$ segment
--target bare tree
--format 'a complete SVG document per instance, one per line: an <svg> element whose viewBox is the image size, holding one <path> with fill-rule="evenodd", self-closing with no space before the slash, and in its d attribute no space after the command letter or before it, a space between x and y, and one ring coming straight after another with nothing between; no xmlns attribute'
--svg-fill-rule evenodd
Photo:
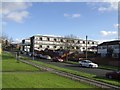
<svg viewBox="0 0 120 90"><path fill-rule="evenodd" d="M65 49L69 51L69 52L66 56L66 60L68 60L68 56L70 52L74 52L78 50L77 49L80 47L78 45L77 47L78 41L77 39L79 38L75 36L71 34L72 35L69 35L65 36L66 42L64 43Z"/></svg>
<svg viewBox="0 0 120 90"><path fill-rule="evenodd" d="M78 37L77 37L72 34L70 35L65 36L66 41L64 46L66 47L64 48L70 51L74 51L77 46L78 40L77 41Z"/></svg>
<svg viewBox="0 0 120 90"><path fill-rule="evenodd" d="M1 42L3 47L7 45L8 43L8 35L4 33L2 33L2 35L0 37L0 42Z"/></svg>
<svg viewBox="0 0 120 90"><path fill-rule="evenodd" d="M2 33L2 35L0 37L0 43L2 43L2 48L5 49L10 46L11 42L13 41L12 36L10 39L6 33Z"/></svg>
<svg viewBox="0 0 120 90"><path fill-rule="evenodd" d="M13 42L13 38L11 38L13 37L9 38L9 43L12 43Z"/></svg>

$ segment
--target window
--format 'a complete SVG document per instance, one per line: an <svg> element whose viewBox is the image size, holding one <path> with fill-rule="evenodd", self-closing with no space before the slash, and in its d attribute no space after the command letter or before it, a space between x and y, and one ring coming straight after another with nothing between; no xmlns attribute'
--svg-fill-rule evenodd
<svg viewBox="0 0 120 90"><path fill-rule="evenodd" d="M68 42L68 40L65 41Z"/></svg>
<svg viewBox="0 0 120 90"><path fill-rule="evenodd" d="M79 39L78 41L78 45L80 43Z"/></svg>
<svg viewBox="0 0 120 90"><path fill-rule="evenodd" d="M83 41L83 44L85 44L85 41Z"/></svg>
<svg viewBox="0 0 120 90"><path fill-rule="evenodd" d="M40 45L40 48L42 48L42 45Z"/></svg>
<svg viewBox="0 0 120 90"><path fill-rule="evenodd" d="M63 39L61 39L61 42L63 42Z"/></svg>
<svg viewBox="0 0 120 90"><path fill-rule="evenodd" d="M47 38L48 41L50 41L50 38Z"/></svg>
<svg viewBox="0 0 120 90"><path fill-rule="evenodd" d="M56 48L56 46L53 47Z"/></svg>
<svg viewBox="0 0 120 90"><path fill-rule="evenodd" d="M40 39L42 42L42 37Z"/></svg>
<svg viewBox="0 0 120 90"><path fill-rule="evenodd" d="M94 42L91 43L94 44Z"/></svg>
<svg viewBox="0 0 120 90"><path fill-rule="evenodd" d="M49 46L46 47L49 48Z"/></svg>
<svg viewBox="0 0 120 90"><path fill-rule="evenodd" d="M74 40L71 42L74 43Z"/></svg>
<svg viewBox="0 0 120 90"><path fill-rule="evenodd" d="M72 46L72 49L74 49L74 46Z"/></svg>
<svg viewBox="0 0 120 90"><path fill-rule="evenodd" d="M83 49L85 49L84 46Z"/></svg>
<svg viewBox="0 0 120 90"><path fill-rule="evenodd" d="M87 43L90 44L90 42Z"/></svg>
<svg viewBox="0 0 120 90"><path fill-rule="evenodd" d="M54 41L57 41L57 39L54 39Z"/></svg>
<svg viewBox="0 0 120 90"><path fill-rule="evenodd" d="M103 46L102 49L107 49L107 47L105 46Z"/></svg>
<svg viewBox="0 0 120 90"><path fill-rule="evenodd" d="M112 47L115 49L119 49L119 46L116 45Z"/></svg>
<svg viewBox="0 0 120 90"><path fill-rule="evenodd" d="M60 47L60 49L63 49L63 47Z"/></svg>
<svg viewBox="0 0 120 90"><path fill-rule="evenodd" d="M101 46L98 46L98 49L101 49Z"/></svg>
<svg viewBox="0 0 120 90"><path fill-rule="evenodd" d="M80 49L79 46L76 46L76 49Z"/></svg>

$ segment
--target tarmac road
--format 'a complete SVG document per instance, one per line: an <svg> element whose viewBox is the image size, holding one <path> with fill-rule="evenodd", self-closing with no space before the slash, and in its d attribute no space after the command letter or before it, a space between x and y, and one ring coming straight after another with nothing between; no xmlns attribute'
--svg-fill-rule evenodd
<svg viewBox="0 0 120 90"><path fill-rule="evenodd" d="M50 60L42 59L36 59L39 61L49 64L54 65L60 67L69 69L83 72L96 75L97 76L104 77L107 72L111 72L113 70L108 70L96 68L92 68L80 67L79 64L71 64L60 62L51 62Z"/></svg>
<svg viewBox="0 0 120 90"><path fill-rule="evenodd" d="M52 62L51 60L43 59L39 59L35 58L35 60L43 62L49 64L53 65L64 68L78 71L87 73L97 75L95 76L105 77L105 74L108 72L112 72L112 70L108 70L96 68L90 68L82 67L78 64L72 64L60 62ZM24 55L22 56L26 56L28 57L30 56ZM30 58L32 58L31 56ZM98 64L98 66L99 66L99 65Z"/></svg>

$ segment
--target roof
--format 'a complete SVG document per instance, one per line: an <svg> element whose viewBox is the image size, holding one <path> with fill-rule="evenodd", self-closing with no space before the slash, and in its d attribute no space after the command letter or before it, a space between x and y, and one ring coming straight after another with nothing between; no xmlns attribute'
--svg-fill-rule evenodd
<svg viewBox="0 0 120 90"><path fill-rule="evenodd" d="M51 36L47 35L49 36L45 35L36 35L32 36L32 37L36 36L34 37L44 37L55 38L68 39L67 37L57 36ZM86 41L84 39L75 38L72 40L77 40ZM86 40L89 41L99 43L97 41L91 40Z"/></svg>
<svg viewBox="0 0 120 90"><path fill-rule="evenodd" d="M120 46L120 40L116 40L112 41L104 42L98 45L98 46L109 45L118 45L119 44Z"/></svg>

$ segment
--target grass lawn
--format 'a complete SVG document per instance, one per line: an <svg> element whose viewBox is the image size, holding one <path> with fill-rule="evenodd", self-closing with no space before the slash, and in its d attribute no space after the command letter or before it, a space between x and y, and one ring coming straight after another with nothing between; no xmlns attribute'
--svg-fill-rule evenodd
<svg viewBox="0 0 120 90"><path fill-rule="evenodd" d="M8 72L12 71L16 72L15 71L17 72L18 71L38 71L40 70L36 68L29 65L27 65L23 63L19 62L20 63L17 63L15 57L9 53L5 52L7 53L3 53L2 58L2 71L7 72L5 71L10 71Z"/></svg>
<svg viewBox="0 0 120 90"><path fill-rule="evenodd" d="M90 74L82 72L77 71L64 68L63 68L53 65L48 64L41 62L30 60L28 60L37 64L38 64L48 67L59 70L70 73L80 76L85 77L90 79L94 79L95 80L104 82L110 84L118 86L120 86L120 81L118 80L108 79L104 77L96 77L96 75L92 74Z"/></svg>
<svg viewBox="0 0 120 90"><path fill-rule="evenodd" d="M52 74L48 72L42 72L40 73L4 73L3 76L3 88L23 88L21 87L28 88L92 88L92 86L87 85L83 83L78 83L80 82L73 81L67 78L62 77L54 74Z"/></svg>
<svg viewBox="0 0 120 90"><path fill-rule="evenodd" d="M2 77L2 87L5 88L95 88L97 87L93 86L83 83L75 81L72 80L64 77L53 74L49 72L43 71L40 70L36 68L26 64L19 62L21 63L18 63L16 62L14 57L9 53L3 52L2 57L3 57L2 64L3 69L2 72L3 70Z"/></svg>
<svg viewBox="0 0 120 90"><path fill-rule="evenodd" d="M110 66L100 65L99 68L101 69L112 70L116 71L120 70L120 67L115 66L117 67L114 66Z"/></svg>

